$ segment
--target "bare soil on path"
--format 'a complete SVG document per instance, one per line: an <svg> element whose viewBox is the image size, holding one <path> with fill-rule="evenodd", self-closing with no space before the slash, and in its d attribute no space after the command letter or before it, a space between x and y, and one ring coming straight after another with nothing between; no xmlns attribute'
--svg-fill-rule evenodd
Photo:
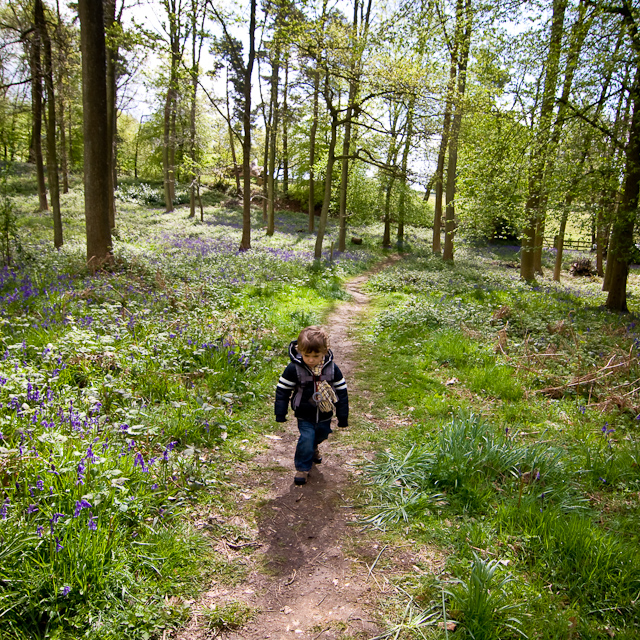
<svg viewBox="0 0 640 640"><path fill-rule="evenodd" d="M384 630L378 614L382 600L389 597L394 590L390 582L391 576L411 571L421 560L432 564L433 559L416 557L410 541L392 548L358 525L356 512L352 503L354 477L359 473L357 465L370 453L348 443L348 434L334 426L334 432L322 446L323 462L312 469L307 484L301 487L293 485L293 455L298 436L297 426L292 414L279 435L267 436L269 446L248 463L233 482L243 488L238 496L238 517L231 524L246 528L245 536L252 541L239 545L223 540L216 541L216 550L228 560L244 563L248 572L245 580L236 587L215 583L192 607L193 614L189 624L178 636L179 640L201 640L215 637L250 640L298 638L302 640L336 640L340 638L373 638ZM358 394L358 374L366 370L366 362L357 362L351 327L370 301L361 288L373 271L350 280L346 287L351 299L338 305L326 321L337 362L347 379L351 398ZM206 628L202 610L214 606L221 607L230 602L241 602L252 608L257 614L240 629L211 630ZM257 519L252 511L250 521L242 518L250 503L257 509ZM374 270L379 270L399 258L394 255Z"/></svg>

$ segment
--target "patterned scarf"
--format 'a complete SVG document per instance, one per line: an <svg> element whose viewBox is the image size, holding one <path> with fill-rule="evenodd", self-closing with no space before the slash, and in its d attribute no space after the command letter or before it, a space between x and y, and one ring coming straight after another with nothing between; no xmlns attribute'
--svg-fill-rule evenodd
<svg viewBox="0 0 640 640"><path fill-rule="evenodd" d="M323 380L316 383L316 391L313 397L320 410L324 412L333 412L333 403L337 402L337 396L331 385L327 381ZM314 376L320 376L322 373L323 363L321 363L311 369Z"/></svg>

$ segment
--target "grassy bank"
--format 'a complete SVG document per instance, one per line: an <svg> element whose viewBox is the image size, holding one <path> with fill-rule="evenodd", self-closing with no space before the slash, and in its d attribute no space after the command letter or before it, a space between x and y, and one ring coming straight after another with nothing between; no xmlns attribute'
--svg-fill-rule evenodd
<svg viewBox="0 0 640 640"><path fill-rule="evenodd" d="M146 204L137 189L119 200L114 267L93 276L85 269L81 191L73 191L64 197L65 246L59 252L51 248L51 216L34 213L35 198L15 192L12 199L20 246L15 264L0 272L0 637L5 638L151 638L187 620L190 602L212 578L232 583L242 578L242 566L223 563L191 522L198 510L213 505L224 514L229 493L239 490L231 481L234 462L247 457L247 449L271 420L272 391L286 357L286 344L302 327L320 320L327 309L343 296L342 281L377 259L375 251L360 250L314 266L304 216L279 215L276 235L266 238L261 221L255 220L252 251L238 253L242 213L211 197L202 222L186 219L187 209L167 214ZM231 524L217 523L218 535L237 536Z"/></svg>
<svg viewBox="0 0 640 640"><path fill-rule="evenodd" d="M638 329L636 315L620 316L606 312L599 280L564 277L561 285L542 278L534 287L521 282L512 266L517 257L510 249L464 249L459 252L455 265L446 265L426 253L418 253L369 280L377 309L360 329L363 357L376 364L361 382L377 400L372 411L399 417L399 427L377 434L379 455L367 469L369 490L364 499L369 525L413 541L417 548L437 547L447 556L444 571L435 577L426 564L404 580L396 614L391 608L390 623L397 637L444 636L443 619L454 620L458 634L478 639L529 638L636 638L640 627L640 559L638 505L640 473ZM637 302L638 275L631 274L631 299Z"/></svg>

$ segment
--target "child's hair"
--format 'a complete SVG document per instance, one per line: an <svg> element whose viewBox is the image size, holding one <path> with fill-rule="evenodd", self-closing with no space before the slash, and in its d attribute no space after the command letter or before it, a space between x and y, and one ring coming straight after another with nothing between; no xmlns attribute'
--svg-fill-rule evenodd
<svg viewBox="0 0 640 640"><path fill-rule="evenodd" d="M298 351L305 354L313 352L326 353L329 348L329 337L325 330L319 326L310 326L303 329L298 336L297 345Z"/></svg>

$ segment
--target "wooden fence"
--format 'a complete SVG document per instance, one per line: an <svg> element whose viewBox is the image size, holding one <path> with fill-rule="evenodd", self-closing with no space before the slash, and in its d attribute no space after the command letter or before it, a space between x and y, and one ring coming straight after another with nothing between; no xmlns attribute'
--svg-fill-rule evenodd
<svg viewBox="0 0 640 640"><path fill-rule="evenodd" d="M586 240L574 239L565 237L563 244L563 249L570 249L590 251L593 250L593 246L590 240ZM550 247L557 248L558 244L558 236L554 236L553 240L545 238L545 246Z"/></svg>

